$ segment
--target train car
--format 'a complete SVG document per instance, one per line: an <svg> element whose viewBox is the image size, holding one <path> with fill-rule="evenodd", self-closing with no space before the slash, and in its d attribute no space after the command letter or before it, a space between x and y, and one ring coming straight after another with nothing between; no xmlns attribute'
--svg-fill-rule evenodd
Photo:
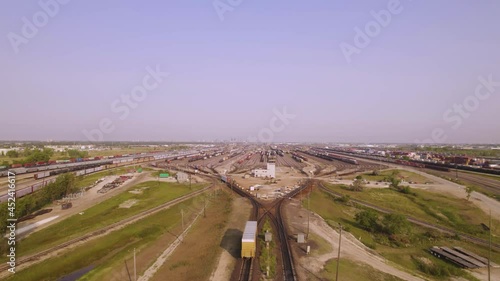
<svg viewBox="0 0 500 281"><path fill-rule="evenodd" d="M425 168L437 170L442 171L449 172L450 170L450 168L441 166L426 164L424 166Z"/></svg>
<svg viewBox="0 0 500 281"><path fill-rule="evenodd" d="M18 168L22 167L22 164L13 164L12 163L11 168Z"/></svg>
<svg viewBox="0 0 500 281"><path fill-rule="evenodd" d="M48 177L50 176L50 172L48 171L44 172L41 172L34 175L34 179L39 179L43 178Z"/></svg>
<svg viewBox="0 0 500 281"><path fill-rule="evenodd" d="M33 186L29 186L31 187L27 187L19 190L16 190L16 196L17 198L25 196L33 192Z"/></svg>
<svg viewBox="0 0 500 281"><path fill-rule="evenodd" d="M244 258L251 258L255 257L256 248L257 226L257 221L247 221L243 234L242 238L241 253L241 257Z"/></svg>

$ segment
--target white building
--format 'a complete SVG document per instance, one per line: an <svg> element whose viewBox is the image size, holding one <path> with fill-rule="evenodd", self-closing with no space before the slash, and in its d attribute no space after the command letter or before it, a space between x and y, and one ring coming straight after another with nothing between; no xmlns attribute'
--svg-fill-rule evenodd
<svg viewBox="0 0 500 281"><path fill-rule="evenodd" d="M182 172L178 172L177 175L177 181L180 182L185 182L189 181L189 177L187 173Z"/></svg>
<svg viewBox="0 0 500 281"><path fill-rule="evenodd" d="M264 177L275 178L275 163L267 163L267 169L256 169L252 171L253 176L258 177Z"/></svg>
<svg viewBox="0 0 500 281"><path fill-rule="evenodd" d="M0 148L0 155L3 152L5 155L8 151L12 150L20 152L23 149L19 147L12 147L10 148Z"/></svg>

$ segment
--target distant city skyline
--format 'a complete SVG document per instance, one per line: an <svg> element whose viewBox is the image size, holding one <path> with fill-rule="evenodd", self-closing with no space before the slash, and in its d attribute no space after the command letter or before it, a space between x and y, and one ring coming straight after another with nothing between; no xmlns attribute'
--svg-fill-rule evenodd
<svg viewBox="0 0 500 281"><path fill-rule="evenodd" d="M0 116L0 140L135 141L207 141L236 139L242 141L299 142L412 143L500 143L500 51L500 2L446 1L442 2L394 1L323 1L312 4L304 1L246 1L223 12L212 2L152 1L147 4L134 1L115 3L91 1L40 1L55 4L48 6L30 1L5 1L0 12L0 45L2 109Z"/></svg>

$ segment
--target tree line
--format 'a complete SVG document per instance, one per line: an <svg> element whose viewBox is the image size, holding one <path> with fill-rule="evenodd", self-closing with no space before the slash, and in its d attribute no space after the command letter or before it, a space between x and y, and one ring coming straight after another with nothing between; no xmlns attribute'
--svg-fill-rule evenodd
<svg viewBox="0 0 500 281"><path fill-rule="evenodd" d="M88 157L88 152L75 149L69 149L59 152L55 152L53 149L44 147L45 148L24 148L22 151L12 150L7 151L4 155L10 158L16 158L23 157L23 159L18 159L12 160L13 164L21 164L41 162L46 162L50 160L54 156L58 156L57 158L61 160L65 159L78 158L83 158ZM4 161L3 165L8 164L8 161Z"/></svg>
<svg viewBox="0 0 500 281"><path fill-rule="evenodd" d="M15 218L19 219L41 209L45 206L56 200L62 199L66 195L77 191L76 184L76 176L70 172L57 177L55 182L49 184L39 191L20 198L16 198L15 211ZM1 233L5 233L7 226L7 218L9 218L9 211L7 202L5 202L0 204L0 229Z"/></svg>

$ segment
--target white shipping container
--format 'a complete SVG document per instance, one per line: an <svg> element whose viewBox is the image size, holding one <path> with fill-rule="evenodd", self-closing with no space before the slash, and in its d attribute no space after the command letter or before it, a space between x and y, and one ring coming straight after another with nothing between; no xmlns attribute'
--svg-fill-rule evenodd
<svg viewBox="0 0 500 281"><path fill-rule="evenodd" d="M244 231L242 239L242 242L255 242L256 235L257 231L257 221L247 221Z"/></svg>

